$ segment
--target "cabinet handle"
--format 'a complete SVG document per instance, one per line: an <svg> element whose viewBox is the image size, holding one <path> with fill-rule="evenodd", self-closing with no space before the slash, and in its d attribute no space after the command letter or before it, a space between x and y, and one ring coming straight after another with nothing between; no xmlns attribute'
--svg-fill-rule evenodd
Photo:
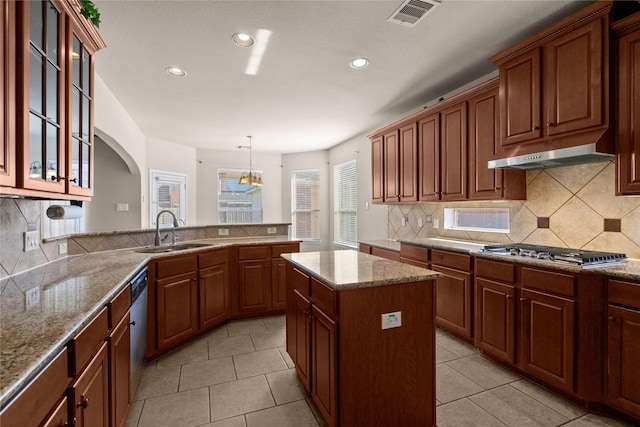
<svg viewBox="0 0 640 427"><path fill-rule="evenodd" d="M69 180L70 182L77 183L77 178L73 178Z"/></svg>
<svg viewBox="0 0 640 427"><path fill-rule="evenodd" d="M512 296L507 294L506 296L505 294L506 299L511 299L512 297Z"/></svg>
<svg viewBox="0 0 640 427"><path fill-rule="evenodd" d="M610 323L614 323L616 322L616 318L611 316L609 316L608 319Z"/></svg>
<svg viewBox="0 0 640 427"><path fill-rule="evenodd" d="M130 323L129 321L129 325L135 326L136 324L136 322L135 321L131 321Z"/></svg>
<svg viewBox="0 0 640 427"><path fill-rule="evenodd" d="M525 298L520 298L521 303L522 302L526 302L528 300Z"/></svg>
<svg viewBox="0 0 640 427"><path fill-rule="evenodd" d="M541 128L538 126L534 125L532 128L532 130L538 130Z"/></svg>
<svg viewBox="0 0 640 427"><path fill-rule="evenodd" d="M82 401L75 406L80 407L81 407L85 409L89 406L88 405L89 399L83 396L81 396Z"/></svg>
<svg viewBox="0 0 640 427"><path fill-rule="evenodd" d="M556 123L550 122L549 121L546 125L548 126L546 127L551 127L556 126Z"/></svg>

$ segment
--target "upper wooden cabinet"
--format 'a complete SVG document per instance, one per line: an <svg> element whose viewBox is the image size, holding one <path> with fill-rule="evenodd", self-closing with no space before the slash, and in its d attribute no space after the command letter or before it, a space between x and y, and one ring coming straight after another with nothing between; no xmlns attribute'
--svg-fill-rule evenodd
<svg viewBox="0 0 640 427"><path fill-rule="evenodd" d="M617 68L616 73L616 153L617 179L616 194L621 195L640 195L640 113L640 60L640 12L618 22L612 26L616 39L616 56L615 63Z"/></svg>
<svg viewBox="0 0 640 427"><path fill-rule="evenodd" d="M427 109L388 126L371 135L372 151L372 203L383 203L429 201L492 200L501 199L526 199L526 175L524 171L508 171L489 169L487 164L499 148L498 79L495 78Z"/></svg>
<svg viewBox="0 0 640 427"><path fill-rule="evenodd" d="M511 156L573 146L585 142L584 132L590 132L589 142L597 142L611 151L613 142L609 131L609 60L608 37L609 13L613 3L605 1L595 3L540 33L491 58L499 66L500 82L501 144L500 157Z"/></svg>
<svg viewBox="0 0 640 427"><path fill-rule="evenodd" d="M0 193L49 198L90 200L92 193L93 135L93 87L94 53L105 45L93 25L81 16L79 2L69 0L51 0L40 2L3 2L3 18L8 24L3 30L3 61L11 61L3 67L3 92L10 87L17 88L15 93L4 93L5 112L3 122L5 138L3 154L0 158L2 174Z"/></svg>
<svg viewBox="0 0 640 427"><path fill-rule="evenodd" d="M15 28L15 14L16 2L3 0L0 9L0 18L3 24L0 30L0 56L2 63L0 70L0 99L2 99L2 114L0 118L0 132L3 136L3 144L0 148L0 186L14 187L16 183L15 156L16 143L15 138L15 91L16 85L14 64L16 63L15 40L16 33Z"/></svg>

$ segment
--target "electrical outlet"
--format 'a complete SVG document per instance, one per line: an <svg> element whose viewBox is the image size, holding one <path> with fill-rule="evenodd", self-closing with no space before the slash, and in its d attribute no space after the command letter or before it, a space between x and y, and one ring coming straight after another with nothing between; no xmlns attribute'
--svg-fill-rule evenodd
<svg viewBox="0 0 640 427"><path fill-rule="evenodd" d="M67 243L60 243L58 246L58 253L59 255L63 255L67 254Z"/></svg>
<svg viewBox="0 0 640 427"><path fill-rule="evenodd" d="M381 315L382 329L388 329L400 327L402 323L401 320L401 311L396 311L398 312L386 313Z"/></svg>
<svg viewBox="0 0 640 427"><path fill-rule="evenodd" d="M129 205L126 203L120 203L116 204L116 210L119 211L128 211L129 209Z"/></svg>
<svg viewBox="0 0 640 427"><path fill-rule="evenodd" d="M432 223L432 215L427 215L426 218L426 222L428 223Z"/></svg>
<svg viewBox="0 0 640 427"><path fill-rule="evenodd" d="M420 228L423 226L423 221L421 217L419 217L417 221L419 229Z"/></svg>
<svg viewBox="0 0 640 427"><path fill-rule="evenodd" d="M229 234L229 229L223 228L219 229L218 230L218 235L221 236L228 236Z"/></svg>
<svg viewBox="0 0 640 427"><path fill-rule="evenodd" d="M276 234L277 232L277 227L268 227L267 229L267 233L270 234Z"/></svg>
<svg viewBox="0 0 640 427"><path fill-rule="evenodd" d="M34 231L30 231L24 232L24 252L36 250L39 248L39 242L40 238L38 229Z"/></svg>
<svg viewBox="0 0 640 427"><path fill-rule="evenodd" d="M30 309L40 304L40 289L39 287L35 287L26 291L26 309Z"/></svg>

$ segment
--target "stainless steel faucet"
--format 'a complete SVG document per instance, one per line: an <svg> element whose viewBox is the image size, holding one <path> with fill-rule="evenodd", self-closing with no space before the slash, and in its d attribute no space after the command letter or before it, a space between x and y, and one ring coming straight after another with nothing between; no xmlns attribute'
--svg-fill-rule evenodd
<svg viewBox="0 0 640 427"><path fill-rule="evenodd" d="M173 242L175 244L178 236L176 234L176 229L179 225L178 220L173 212L169 210L163 210L158 212L156 220L156 227L155 246L160 246L162 240L160 236L160 226L159 219L161 215L165 213L169 213L173 218L172 236Z"/></svg>

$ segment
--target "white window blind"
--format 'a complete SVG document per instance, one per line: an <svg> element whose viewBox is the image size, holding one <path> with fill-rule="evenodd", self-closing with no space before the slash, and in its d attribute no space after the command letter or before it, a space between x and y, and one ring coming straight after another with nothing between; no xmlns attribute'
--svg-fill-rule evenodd
<svg viewBox="0 0 640 427"><path fill-rule="evenodd" d="M357 247L357 168L355 159L347 162L334 166L334 243L352 247Z"/></svg>
<svg viewBox="0 0 640 427"><path fill-rule="evenodd" d="M182 225L186 225L187 213L187 201L186 197L187 191L187 175L173 172L150 169L149 182L150 193L149 200L149 222L153 228L156 226L156 218L159 211L166 210L173 212ZM160 216L160 226L173 223L173 218L168 214Z"/></svg>
<svg viewBox="0 0 640 427"><path fill-rule="evenodd" d="M319 169L306 170L292 171L291 176L292 212L292 235L294 239L311 240L320 240L319 211L320 196L319 173Z"/></svg>

